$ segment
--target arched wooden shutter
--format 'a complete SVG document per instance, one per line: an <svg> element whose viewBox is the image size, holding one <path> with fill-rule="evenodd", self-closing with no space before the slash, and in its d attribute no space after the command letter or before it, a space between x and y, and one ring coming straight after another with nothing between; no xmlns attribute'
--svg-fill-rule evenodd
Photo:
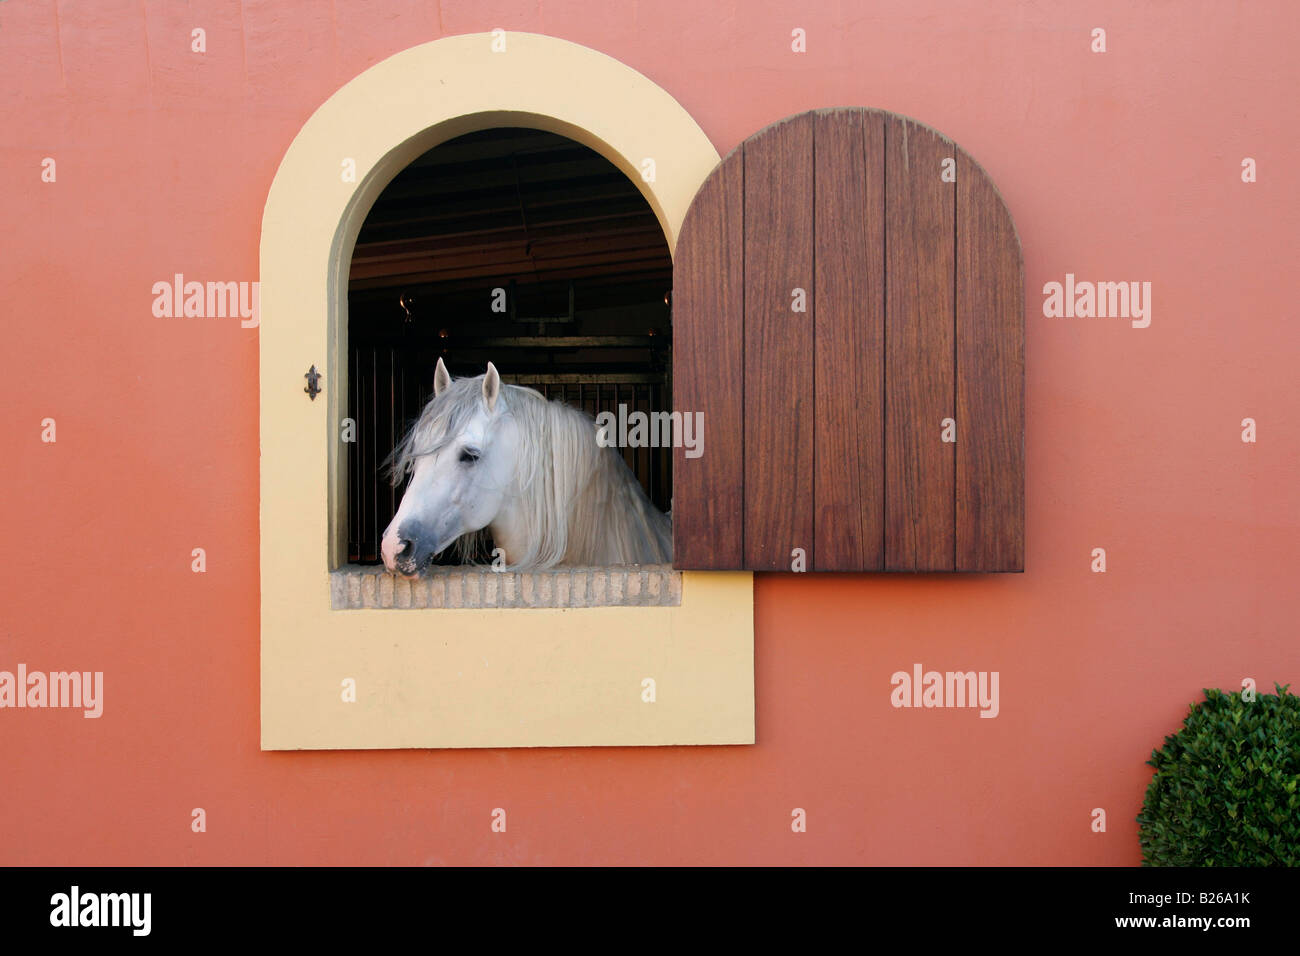
<svg viewBox="0 0 1300 956"><path fill-rule="evenodd" d="M765 128L734 149L704 183L688 212L676 247L673 297L674 409L704 415L702 454L688 458L684 447L674 449L674 566L683 569L791 570L794 550L802 549L809 571L1022 571L1024 562L1024 304L1022 255L1012 220L993 183L976 163L950 140L910 119L878 110L828 109L799 114Z"/></svg>

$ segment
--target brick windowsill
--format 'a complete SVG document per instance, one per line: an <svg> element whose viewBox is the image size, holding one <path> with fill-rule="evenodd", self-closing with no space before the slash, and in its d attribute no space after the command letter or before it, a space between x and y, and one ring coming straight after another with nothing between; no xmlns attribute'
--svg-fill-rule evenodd
<svg viewBox="0 0 1300 956"><path fill-rule="evenodd" d="M390 574L381 566L346 565L331 573L331 603L333 609L391 608L578 608L612 606L679 606L681 602L681 575L669 565L640 565L604 568L561 568L538 572L494 571L487 567L437 567L413 582Z"/></svg>

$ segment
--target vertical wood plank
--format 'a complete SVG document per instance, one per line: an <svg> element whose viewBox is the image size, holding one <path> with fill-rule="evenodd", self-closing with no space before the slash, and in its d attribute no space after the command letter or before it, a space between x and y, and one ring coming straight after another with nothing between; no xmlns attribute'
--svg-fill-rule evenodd
<svg viewBox="0 0 1300 956"><path fill-rule="evenodd" d="M955 562L955 444L941 441L942 420L955 417L955 242L955 183L942 181L943 160L955 158L953 145L925 127L893 115L886 123L886 565L887 570L922 571L954 570Z"/></svg>
<svg viewBox="0 0 1300 956"><path fill-rule="evenodd" d="M813 266L813 182L814 126L812 113L804 113L766 129L743 145L745 210L744 219L745 519L745 566L755 570L790 570L792 550L802 548L812 571L815 552L813 485L814 456L813 383L814 366L813 331L816 297ZM804 289L806 311L792 311L794 289Z"/></svg>
<svg viewBox="0 0 1300 956"><path fill-rule="evenodd" d="M673 447L673 565L683 570L737 570L743 568L744 434L743 195L743 163L724 162L701 187L684 221L676 249L673 300L673 408L684 416L698 412L703 416L702 455L686 459L684 447Z"/></svg>
<svg viewBox="0 0 1300 956"><path fill-rule="evenodd" d="M957 398L959 439L956 450L956 559L958 571L1024 571L1024 289L1021 251L1012 220L989 177L962 151L957 165Z"/></svg>
<svg viewBox="0 0 1300 956"><path fill-rule="evenodd" d="M816 570L881 570L884 559L884 244L885 194L884 183L884 115L876 110L827 110L816 113L815 201L815 495Z"/></svg>

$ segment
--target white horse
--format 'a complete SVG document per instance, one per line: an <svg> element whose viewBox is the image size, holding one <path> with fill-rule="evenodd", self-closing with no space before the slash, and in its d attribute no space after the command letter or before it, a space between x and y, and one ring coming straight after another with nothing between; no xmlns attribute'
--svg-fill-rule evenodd
<svg viewBox="0 0 1300 956"><path fill-rule="evenodd" d="M417 575L439 554L457 542L462 555L472 554L478 533L487 528L507 567L529 571L557 566L598 566L668 562L671 558L670 518L655 508L616 449L598 444L596 423L583 411L547 399L535 390L503 383L491 362L482 376L452 380L440 358L434 376L434 396L390 457L393 484L410 475L410 483L382 539L381 552L386 569L409 577Z"/></svg>

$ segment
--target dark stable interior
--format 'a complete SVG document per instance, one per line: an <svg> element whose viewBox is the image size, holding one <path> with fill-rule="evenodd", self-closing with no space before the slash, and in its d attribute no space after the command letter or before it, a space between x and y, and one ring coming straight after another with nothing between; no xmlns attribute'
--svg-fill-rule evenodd
<svg viewBox="0 0 1300 956"><path fill-rule="evenodd" d="M400 173L380 195L360 232L352 260L348 297L349 416L356 424L355 441L347 444L349 562L378 563L380 540L400 501L403 488L391 486L382 463L431 396L434 368L440 355L454 377L481 374L492 360L505 382L528 386L592 413L627 405L628 412L671 410L671 256L658 220L633 181L598 153L565 137L531 129L496 128L461 136L428 151ZM626 447L620 451L655 505L667 512L671 498L671 449ZM449 553L438 559L445 564L458 560Z"/></svg>

